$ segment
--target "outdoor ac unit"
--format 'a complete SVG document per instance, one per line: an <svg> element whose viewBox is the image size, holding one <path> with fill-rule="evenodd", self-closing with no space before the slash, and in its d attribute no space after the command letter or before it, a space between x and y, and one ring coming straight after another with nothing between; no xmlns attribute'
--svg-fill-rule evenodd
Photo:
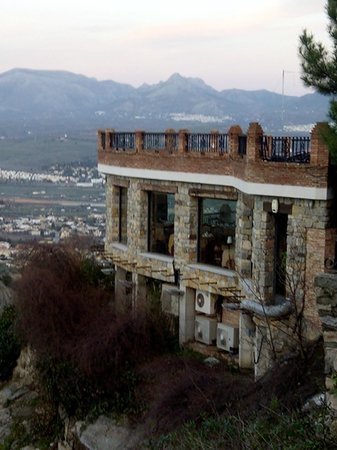
<svg viewBox="0 0 337 450"><path fill-rule="evenodd" d="M222 350L229 351L237 350L239 346L239 328L234 327L221 323L217 323L217 347Z"/></svg>
<svg viewBox="0 0 337 450"><path fill-rule="evenodd" d="M216 297L215 295L211 293L206 291L196 290L195 303L195 310L198 312L203 313L208 315L212 315L215 314L215 307Z"/></svg>
<svg viewBox="0 0 337 450"><path fill-rule="evenodd" d="M216 340L217 320L213 318L202 316L196 316L195 321L195 340L203 343L208 345L212 345Z"/></svg>

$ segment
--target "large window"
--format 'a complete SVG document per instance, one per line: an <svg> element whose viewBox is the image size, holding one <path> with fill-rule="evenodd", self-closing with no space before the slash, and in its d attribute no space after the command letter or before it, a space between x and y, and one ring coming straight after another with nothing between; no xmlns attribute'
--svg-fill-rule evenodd
<svg viewBox="0 0 337 450"><path fill-rule="evenodd" d="M119 242L123 244L127 244L127 188L123 187L119 187L119 221L118 238Z"/></svg>
<svg viewBox="0 0 337 450"><path fill-rule="evenodd" d="M175 203L174 198L174 194L155 192L149 192L149 252L164 254L173 256L174 252L174 209Z"/></svg>
<svg viewBox="0 0 337 450"><path fill-rule="evenodd" d="M230 269L234 269L234 253L235 231L236 205L236 201L232 200L204 198L199 198L199 222L198 245L198 261L202 263L218 266Z"/></svg>

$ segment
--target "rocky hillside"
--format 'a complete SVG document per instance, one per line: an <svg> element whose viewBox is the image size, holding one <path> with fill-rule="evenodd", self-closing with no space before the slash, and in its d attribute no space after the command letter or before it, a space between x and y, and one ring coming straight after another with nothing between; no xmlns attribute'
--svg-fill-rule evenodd
<svg viewBox="0 0 337 450"><path fill-rule="evenodd" d="M269 131L280 131L284 125L293 126L301 126L326 119L328 100L316 93L299 97L285 96L264 90L252 91L233 89L218 91L208 85L202 79L184 77L175 73L167 80L151 85L144 84L138 88L109 80L103 81L68 72L19 69L13 69L0 75L0 137L6 138L55 133L71 133L103 127L109 127L129 129L140 128L154 130L161 130L170 127L208 130L216 127L226 129L232 124L237 123L244 127L253 121L258 121Z"/></svg>

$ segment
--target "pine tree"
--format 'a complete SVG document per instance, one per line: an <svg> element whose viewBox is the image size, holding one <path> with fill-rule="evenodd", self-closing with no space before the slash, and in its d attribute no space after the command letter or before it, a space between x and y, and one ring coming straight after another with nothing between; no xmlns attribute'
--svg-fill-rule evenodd
<svg viewBox="0 0 337 450"><path fill-rule="evenodd" d="M333 161L337 163L337 102L336 98L337 94L337 0L327 0L326 11L329 19L328 32L332 42L331 49L328 50L321 42L315 41L313 34L305 30L300 37L299 53L301 61L302 74L301 78L306 86L315 88L317 92L331 97L330 103L329 114L330 124L324 136L332 157Z"/></svg>

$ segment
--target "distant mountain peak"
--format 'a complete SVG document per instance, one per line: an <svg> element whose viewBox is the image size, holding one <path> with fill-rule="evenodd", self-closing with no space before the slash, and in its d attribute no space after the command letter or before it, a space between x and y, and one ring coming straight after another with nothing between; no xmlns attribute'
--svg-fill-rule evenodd
<svg viewBox="0 0 337 450"><path fill-rule="evenodd" d="M185 79L185 77L184 77L177 72L174 73L169 77L167 81L177 81L177 80L179 81Z"/></svg>

